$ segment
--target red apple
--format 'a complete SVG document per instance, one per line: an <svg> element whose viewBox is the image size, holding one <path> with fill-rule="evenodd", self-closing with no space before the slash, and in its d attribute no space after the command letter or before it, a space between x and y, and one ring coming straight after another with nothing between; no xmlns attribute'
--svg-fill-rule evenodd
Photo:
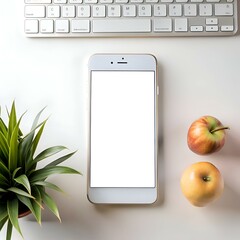
<svg viewBox="0 0 240 240"><path fill-rule="evenodd" d="M225 129L229 129L229 127L227 127L223 126L221 122L217 119L211 116L204 116L193 122L188 131L187 138L188 147L195 153L200 155L204 155L219 151L223 146L225 142Z"/></svg>
<svg viewBox="0 0 240 240"><path fill-rule="evenodd" d="M224 187L224 182L220 172L214 165L208 162L200 162L193 164L186 169L183 173L181 180L181 187L182 191L185 196L189 201L191 203L195 206L202 207L215 200L220 197L223 191Z"/></svg>

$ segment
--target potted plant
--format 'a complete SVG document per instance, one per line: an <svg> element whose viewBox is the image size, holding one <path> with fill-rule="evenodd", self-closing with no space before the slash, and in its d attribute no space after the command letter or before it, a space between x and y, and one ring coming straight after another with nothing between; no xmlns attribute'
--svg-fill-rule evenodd
<svg viewBox="0 0 240 240"><path fill-rule="evenodd" d="M47 163L44 167L38 168L38 163L64 150L67 147L59 146L50 147L38 154L36 154L36 150L47 120L44 121L39 124L38 123L40 116L43 110L36 116L29 133L24 135L20 129L20 125L23 115L18 120L16 114L15 103L13 102L10 113L8 111L8 124L5 124L1 116L1 110L0 113L0 232L5 224L7 224L6 240L11 240L12 232L13 227L22 235L18 219L27 214L32 213L38 223L41 224L41 212L44 206L45 207L49 208L53 213L60 220L58 208L51 196L49 196L45 189L49 188L58 191L62 191L59 187L47 180L48 177L53 174L80 174L79 172L69 167L58 165L60 164L72 156L75 152L69 153Z"/></svg>

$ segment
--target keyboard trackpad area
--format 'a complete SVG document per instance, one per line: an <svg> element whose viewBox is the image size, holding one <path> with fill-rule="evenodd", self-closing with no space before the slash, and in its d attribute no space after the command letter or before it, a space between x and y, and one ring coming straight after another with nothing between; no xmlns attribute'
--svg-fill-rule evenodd
<svg viewBox="0 0 240 240"><path fill-rule="evenodd" d="M116 19L110 20L112 19L106 19L108 20L102 19L104 20L93 20L93 32L98 33L114 33L133 32L151 32L151 20L149 19Z"/></svg>

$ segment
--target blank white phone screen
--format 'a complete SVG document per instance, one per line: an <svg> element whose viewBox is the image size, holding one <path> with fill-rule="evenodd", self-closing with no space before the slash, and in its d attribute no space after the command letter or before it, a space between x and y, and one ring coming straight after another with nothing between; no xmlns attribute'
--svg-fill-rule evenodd
<svg viewBox="0 0 240 240"><path fill-rule="evenodd" d="M154 152L155 122L155 88L154 71L91 71L91 142L90 187L155 187L155 156Z"/></svg>

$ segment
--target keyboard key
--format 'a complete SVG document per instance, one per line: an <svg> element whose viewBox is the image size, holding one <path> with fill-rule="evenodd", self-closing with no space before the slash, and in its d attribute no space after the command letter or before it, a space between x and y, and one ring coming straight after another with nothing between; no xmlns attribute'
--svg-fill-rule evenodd
<svg viewBox="0 0 240 240"><path fill-rule="evenodd" d="M130 32L135 33L140 32L138 33L145 32L151 32L151 23L150 19L114 19L106 20L108 19L105 19L101 20L93 20L93 32L96 33L128 33Z"/></svg>
<svg viewBox="0 0 240 240"><path fill-rule="evenodd" d="M45 16L45 6L25 6L25 17L28 18L44 18Z"/></svg>
<svg viewBox="0 0 240 240"><path fill-rule="evenodd" d="M101 4L102 3L106 3L104 4L113 3L113 0L99 0Z"/></svg>
<svg viewBox="0 0 240 240"><path fill-rule="evenodd" d="M56 20L55 23L55 28L57 33L69 33L69 20Z"/></svg>
<svg viewBox="0 0 240 240"><path fill-rule="evenodd" d="M219 28L218 26L206 26L206 32L216 32L220 29Z"/></svg>
<svg viewBox="0 0 240 240"><path fill-rule="evenodd" d="M187 18L176 18L175 21L175 31L178 32L187 32L188 30L188 23Z"/></svg>
<svg viewBox="0 0 240 240"><path fill-rule="evenodd" d="M174 16L174 17L178 16L182 16L182 8L181 4L172 4L170 5L169 6L169 16Z"/></svg>
<svg viewBox="0 0 240 240"><path fill-rule="evenodd" d="M47 16L50 18L59 18L60 16L60 6L53 5L55 6L48 6L47 11Z"/></svg>
<svg viewBox="0 0 240 240"><path fill-rule="evenodd" d="M220 2L220 0L206 0L206 2L212 2L213 3Z"/></svg>
<svg viewBox="0 0 240 240"><path fill-rule="evenodd" d="M82 0L69 0L69 3L72 4L78 4L82 3Z"/></svg>
<svg viewBox="0 0 240 240"><path fill-rule="evenodd" d="M163 18L165 19L154 19L154 32L172 32L172 19L168 18Z"/></svg>
<svg viewBox="0 0 240 240"><path fill-rule="evenodd" d="M193 32L203 32L203 26L191 26L190 31Z"/></svg>
<svg viewBox="0 0 240 240"><path fill-rule="evenodd" d="M146 3L158 3L158 0L145 0Z"/></svg>
<svg viewBox="0 0 240 240"><path fill-rule="evenodd" d="M135 17L136 15L136 5L123 5L122 10L124 18L125 17Z"/></svg>
<svg viewBox="0 0 240 240"><path fill-rule="evenodd" d="M218 18L206 18L206 24L209 25L217 25L218 23Z"/></svg>
<svg viewBox="0 0 240 240"><path fill-rule="evenodd" d="M70 6L64 5L66 6L62 6L62 17L65 18L73 18L77 15L76 14L75 6L71 5Z"/></svg>
<svg viewBox="0 0 240 240"><path fill-rule="evenodd" d="M121 9L120 5L109 5L108 8L108 17L120 17L121 15Z"/></svg>
<svg viewBox="0 0 240 240"><path fill-rule="evenodd" d="M116 3L128 3L128 0L115 0ZM111 1L112 1L113 0L111 0Z"/></svg>
<svg viewBox="0 0 240 240"><path fill-rule="evenodd" d="M164 4L157 4L159 5L154 5L154 16L160 16L158 17L163 16L161 17L167 16L166 5Z"/></svg>
<svg viewBox="0 0 240 240"><path fill-rule="evenodd" d="M88 5L81 5L83 6L78 6L77 12L77 16L80 18L83 18L90 17L90 6Z"/></svg>
<svg viewBox="0 0 240 240"><path fill-rule="evenodd" d="M106 15L106 9L105 5L94 5L92 8L93 13L93 17L105 17Z"/></svg>
<svg viewBox="0 0 240 240"><path fill-rule="evenodd" d="M224 32L230 32L234 31L234 26L230 25L232 26L221 26L221 31Z"/></svg>
<svg viewBox="0 0 240 240"><path fill-rule="evenodd" d="M71 23L71 32L74 33L89 33L90 31L90 21L88 20L72 20Z"/></svg>
<svg viewBox="0 0 240 240"><path fill-rule="evenodd" d="M51 0L25 0L25 3L28 4L49 4L53 1Z"/></svg>
<svg viewBox="0 0 240 240"><path fill-rule="evenodd" d="M138 15L141 17L150 17L151 15L151 5L143 5L139 6L139 11Z"/></svg>
<svg viewBox="0 0 240 240"><path fill-rule="evenodd" d="M188 4L184 5L184 16L197 16L197 5L195 4Z"/></svg>
<svg viewBox="0 0 240 240"><path fill-rule="evenodd" d="M143 0L130 0L131 3L143 3Z"/></svg>
<svg viewBox="0 0 240 240"><path fill-rule="evenodd" d="M39 31L38 20L25 20L25 33L29 34L34 33L38 33Z"/></svg>
<svg viewBox="0 0 240 240"><path fill-rule="evenodd" d="M212 5L210 4L200 4L199 7L199 15L202 16L212 16Z"/></svg>
<svg viewBox="0 0 240 240"><path fill-rule="evenodd" d="M55 2L53 3L62 4L66 4L67 2L67 0L52 0Z"/></svg>
<svg viewBox="0 0 240 240"><path fill-rule="evenodd" d="M98 2L97 0L84 0L84 3L89 4L94 4Z"/></svg>
<svg viewBox="0 0 240 240"><path fill-rule="evenodd" d="M54 31L54 21L52 20L41 20L40 25L40 32L43 33L53 33Z"/></svg>
<svg viewBox="0 0 240 240"><path fill-rule="evenodd" d="M232 16L233 14L233 4L216 4L215 7L215 15L218 16Z"/></svg>

